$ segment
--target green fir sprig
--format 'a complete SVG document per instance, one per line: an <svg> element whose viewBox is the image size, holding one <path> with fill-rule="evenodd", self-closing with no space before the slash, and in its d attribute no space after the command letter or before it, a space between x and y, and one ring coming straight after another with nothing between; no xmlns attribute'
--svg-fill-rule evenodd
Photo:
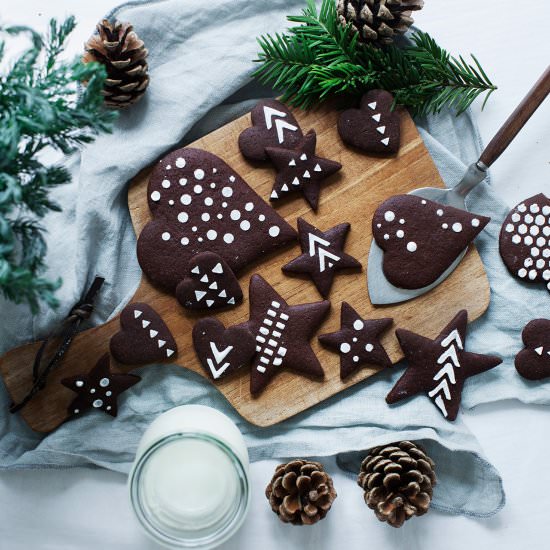
<svg viewBox="0 0 550 550"><path fill-rule="evenodd" d="M43 226L38 221L51 211L60 211L60 206L50 198L50 190L71 180L65 167L42 163L44 151L52 148L66 154L73 152L79 145L91 142L96 134L109 131L116 114L102 109L103 99L101 92L106 75L103 66L93 63L85 64L80 61L68 63L59 60L67 38L75 27L75 21L72 16L60 24L51 19L48 33L44 37L26 26L0 27L0 34L7 36L29 34L31 46L0 73L0 294L10 301L29 304L33 312L37 311L41 301L54 308L57 304L55 292L62 282L44 277L46 248ZM0 37L0 62L4 61L5 40ZM78 86L79 82L87 82L79 94Z"/></svg>
<svg viewBox="0 0 550 550"><path fill-rule="evenodd" d="M335 0L323 0L318 12L314 0L307 0L307 6L299 16L289 16L288 20L299 25L291 27L286 34L265 35L258 39L261 51L257 60L262 65L253 73L256 78L282 92L282 100L298 107L310 108L329 98L339 97L344 105L353 103L368 90L380 88L390 91L394 95L395 103L405 106L415 115L438 112L445 107L451 107L459 114L466 110L477 97L486 92L485 103L495 88L474 55L470 64L461 57L454 58L425 33L417 31L410 36L413 45L378 47L361 43L350 25L342 26L338 20Z"/></svg>

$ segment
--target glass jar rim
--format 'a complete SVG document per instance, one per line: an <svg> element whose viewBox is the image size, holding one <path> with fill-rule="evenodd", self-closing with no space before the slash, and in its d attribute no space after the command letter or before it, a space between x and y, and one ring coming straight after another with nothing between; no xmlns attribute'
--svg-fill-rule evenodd
<svg viewBox="0 0 550 550"><path fill-rule="evenodd" d="M179 431L160 438L147 447L134 465L129 477L129 488L131 504L137 519L145 531L153 540L170 548L199 548L204 550L218 546L229 539L239 528L245 519L249 504L250 492L247 470L239 457L227 443L208 433ZM227 455L235 469L241 489L240 498L231 515L220 529L211 534L198 538L188 539L175 536L163 531L151 521L150 515L146 511L142 497L141 482L143 471L148 462L155 453L167 445L183 439L204 441L214 445Z"/></svg>

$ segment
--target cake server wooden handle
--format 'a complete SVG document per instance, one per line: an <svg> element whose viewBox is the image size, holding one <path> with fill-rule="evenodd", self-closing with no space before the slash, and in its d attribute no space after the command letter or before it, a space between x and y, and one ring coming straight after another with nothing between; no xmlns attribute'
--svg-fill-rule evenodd
<svg viewBox="0 0 550 550"><path fill-rule="evenodd" d="M489 168L499 157L508 146L550 92L550 65L528 93L522 101L502 126L494 137L489 143L481 155L479 161Z"/></svg>

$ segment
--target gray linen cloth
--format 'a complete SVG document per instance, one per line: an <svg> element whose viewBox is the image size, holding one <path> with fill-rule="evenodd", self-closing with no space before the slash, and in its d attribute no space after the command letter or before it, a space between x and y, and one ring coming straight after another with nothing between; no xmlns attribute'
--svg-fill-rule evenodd
<svg viewBox="0 0 550 550"><path fill-rule="evenodd" d="M74 182L54 192L64 211L50 215L45 221L48 231L50 276L62 275L65 283L59 293L63 306L56 312L46 311L33 319L26 308L0 301L0 352L46 335L65 315L97 273L107 279L91 323L101 323L118 312L131 299L141 276L135 253L135 238L126 203L126 184L137 172L177 145L188 142L251 109L256 99L273 93L249 81L252 60L257 54L256 35L285 29L285 14L300 12L304 0L232 0L212 0L205 5L196 1L164 0L155 2L136 0L115 10L118 19L131 21L149 49L151 84L143 100L120 117L113 134L103 136L68 161ZM127 472L140 437L147 425L161 412L183 403L201 403L218 408L233 418L245 435L252 460L290 456L328 456L342 453L339 463L345 468L356 469L361 450L379 444L407 438L424 441L438 465L439 484L434 496L434 506L446 511L481 517L493 514L505 503L499 472L483 458L479 445L460 419L447 423L424 395L390 408L383 399L402 371L399 367L382 373L281 424L268 429L257 428L239 417L214 387L194 373L176 367L156 366L137 370L144 380L122 396L117 419L92 412L68 423L44 438L32 432L18 416L7 413L8 396L2 386L0 395L0 467L6 469L59 468L89 465ZM508 276L497 253L498 230L507 210L486 183L471 198L472 209L494 219L477 242L492 284L492 300L488 313L470 327L469 348L482 353L500 353L505 360L501 366L466 382L463 401L466 406L513 397L526 402L549 403L550 385L529 383L518 377L513 367L513 357L520 347L520 330L530 318L545 315L546 291L525 286ZM480 139L469 114L457 118L448 113L418 121L421 133L447 185L456 184L468 163L478 158Z"/></svg>

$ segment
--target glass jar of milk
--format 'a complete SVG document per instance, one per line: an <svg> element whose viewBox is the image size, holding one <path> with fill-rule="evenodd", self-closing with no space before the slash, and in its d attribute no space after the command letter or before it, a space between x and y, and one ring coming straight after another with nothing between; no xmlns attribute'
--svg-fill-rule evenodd
<svg viewBox="0 0 550 550"><path fill-rule="evenodd" d="M129 489L132 506L139 521L145 530L155 541L172 548L193 548L208 549L220 545L238 530L245 518L250 501L248 452L242 435L236 426L227 416L212 408L199 405L184 405L170 410L160 416L149 426L141 440L129 478Z"/></svg>

